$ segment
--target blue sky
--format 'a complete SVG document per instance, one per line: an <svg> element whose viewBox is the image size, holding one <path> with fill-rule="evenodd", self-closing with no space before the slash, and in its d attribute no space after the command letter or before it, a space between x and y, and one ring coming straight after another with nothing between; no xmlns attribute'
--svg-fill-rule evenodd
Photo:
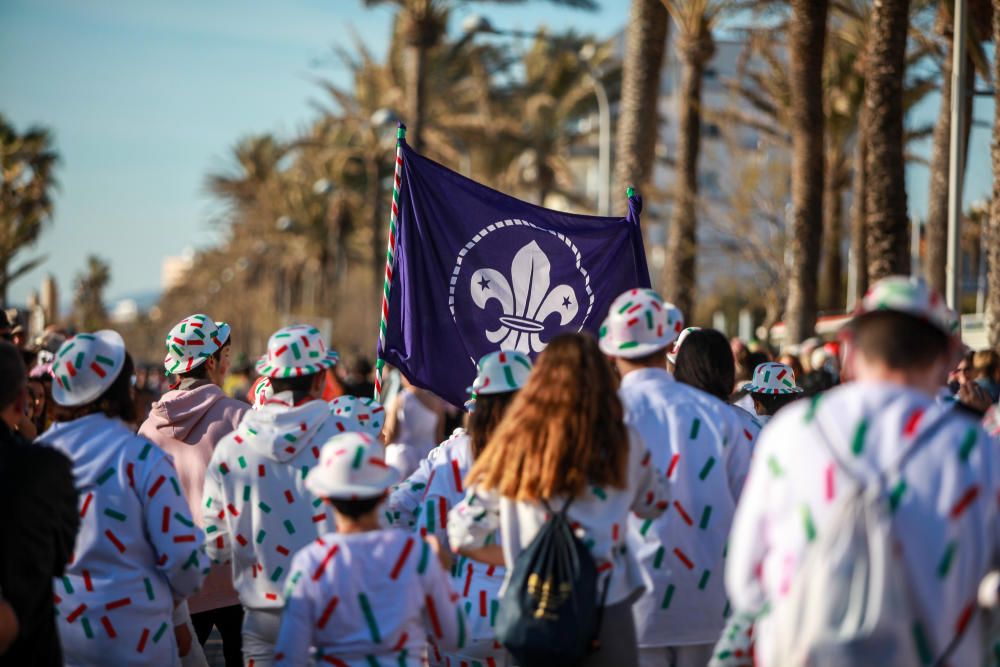
<svg viewBox="0 0 1000 667"><path fill-rule="evenodd" d="M211 225L212 204L202 188L206 173L225 166L228 149L243 135L269 131L288 136L314 116L309 100L322 97L313 81L318 75L341 81L347 72L313 65L336 43L348 44L354 30L376 54L386 51L392 8L365 9L360 0L177 0L159 4L146 0L1 0L0 5L0 91L0 109L19 129L33 122L51 127L62 159L54 220L33 252L48 254L48 263L13 286L10 296L19 303L47 272L55 275L66 298L88 252L110 259L113 277L108 300L158 288L162 258L213 242L217 233ZM598 13L576 12L539 3L509 7L481 4L457 11L453 25L473 11L487 15L497 26L528 29L545 23L607 38L627 21L628 0L604 0ZM989 130L977 130L973 137L967 200L989 194ZM926 169L911 170L911 209L919 213L926 207ZM978 118L991 119L991 101L977 103ZM933 118L937 104L931 99L919 113Z"/></svg>

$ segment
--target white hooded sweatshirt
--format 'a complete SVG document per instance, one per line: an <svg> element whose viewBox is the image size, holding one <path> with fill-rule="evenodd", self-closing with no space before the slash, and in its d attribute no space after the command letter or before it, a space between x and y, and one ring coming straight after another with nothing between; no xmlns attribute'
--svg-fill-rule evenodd
<svg viewBox="0 0 1000 667"><path fill-rule="evenodd" d="M325 402L317 400L293 407L291 397L278 394L259 410L248 412L238 428L218 443L206 473L203 507L207 554L218 562L231 560L235 587L245 609L280 610L284 605L283 592L292 557L302 548L334 529L332 511L307 491L304 481L309 471L319 460L320 448L326 440L339 432Z"/></svg>
<svg viewBox="0 0 1000 667"><path fill-rule="evenodd" d="M199 548L204 533L194 524L169 455L133 433L119 420L95 413L67 422L56 423L38 439L70 458L79 497L81 522L73 556L64 577L55 581L54 591L60 636L66 665L180 665L171 625L173 603L191 595L201 583L209 564Z"/></svg>

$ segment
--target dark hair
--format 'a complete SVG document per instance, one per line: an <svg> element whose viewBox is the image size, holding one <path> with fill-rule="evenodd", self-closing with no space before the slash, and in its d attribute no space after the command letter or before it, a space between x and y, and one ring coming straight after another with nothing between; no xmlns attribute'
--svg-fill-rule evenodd
<svg viewBox="0 0 1000 667"><path fill-rule="evenodd" d="M92 401L81 406L66 406L54 405L54 420L62 422L71 421L95 413L102 413L111 418L116 418L128 423L134 423L138 415L133 396L132 378L134 373L134 364L130 355L126 353L122 369L109 387L97 398Z"/></svg>
<svg viewBox="0 0 1000 667"><path fill-rule="evenodd" d="M386 494L382 494L374 497L348 500L331 498L327 499L337 512L344 516L355 520L375 510L386 498Z"/></svg>
<svg viewBox="0 0 1000 667"><path fill-rule="evenodd" d="M207 379L207 358L206 361L200 364L187 373L179 373L180 377L184 378ZM231 344L232 339L231 336L223 343L223 345L211 355L211 358L215 359L217 364L220 362L223 350Z"/></svg>
<svg viewBox="0 0 1000 667"><path fill-rule="evenodd" d="M726 402L735 384L735 364L730 345L724 334L714 329L702 329L690 332L686 338L677 355L675 365L675 377L679 381L699 389Z"/></svg>
<svg viewBox="0 0 1000 667"><path fill-rule="evenodd" d="M467 431L470 437L470 443L473 459L477 458L485 449L488 441L515 396L517 392L506 392L494 394L477 395L474 409L469 415L467 423Z"/></svg>
<svg viewBox="0 0 1000 667"><path fill-rule="evenodd" d="M736 381L750 381L753 375L754 369L759 365L770 361L770 357L765 352L748 352L745 357L742 357L742 363L738 364L736 368Z"/></svg>
<svg viewBox="0 0 1000 667"><path fill-rule="evenodd" d="M317 374L309 374L307 375L295 376L284 378L271 378L272 387L275 394L286 391L291 391L294 393L302 393L309 392L312 388L312 384Z"/></svg>
<svg viewBox="0 0 1000 667"><path fill-rule="evenodd" d="M753 400L759 403L764 409L764 415L773 416L779 410L789 404L802 397L802 393L794 394L775 394L751 393Z"/></svg>
<svg viewBox="0 0 1000 667"><path fill-rule="evenodd" d="M16 346L6 341L0 341L0 410L5 409L17 400L25 386L27 381L27 371L20 352Z"/></svg>
<svg viewBox="0 0 1000 667"><path fill-rule="evenodd" d="M880 361L893 370L910 370L928 366L947 353L950 339L946 333L922 319L896 311L877 311L856 317L852 325L854 346L864 357Z"/></svg>

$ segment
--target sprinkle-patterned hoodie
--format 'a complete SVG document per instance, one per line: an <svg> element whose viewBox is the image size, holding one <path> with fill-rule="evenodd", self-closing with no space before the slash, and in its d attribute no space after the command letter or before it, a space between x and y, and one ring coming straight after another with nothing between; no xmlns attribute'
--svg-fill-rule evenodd
<svg viewBox="0 0 1000 667"><path fill-rule="evenodd" d="M202 505L206 536L206 552L217 562L231 561L234 583L242 604L247 609L280 610L284 605L282 591L294 554L320 536L334 530L332 511L307 491L304 481L309 471L318 461L321 447L326 440L339 432L326 402L315 400L294 407L291 395L285 392L276 395L259 410L248 412L238 428L218 443L207 471Z"/></svg>
<svg viewBox="0 0 1000 667"><path fill-rule="evenodd" d="M55 424L38 439L69 457L79 492L81 524L74 553L64 577L55 581L54 590L60 634L66 665L180 665L170 624L174 602L190 596L199 586L209 565L200 549L204 534L193 522L169 455L145 440L135 435L120 421L96 413L72 421Z"/></svg>

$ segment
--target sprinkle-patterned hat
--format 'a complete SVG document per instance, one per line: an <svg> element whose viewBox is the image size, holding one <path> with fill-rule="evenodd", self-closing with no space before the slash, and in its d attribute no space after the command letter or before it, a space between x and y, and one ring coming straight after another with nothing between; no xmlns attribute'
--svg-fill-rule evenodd
<svg viewBox="0 0 1000 667"><path fill-rule="evenodd" d="M328 350L318 329L309 325L294 325L279 330L269 338L267 355L257 362L257 370L261 375L271 378L283 378L315 374L336 365L340 355L332 349Z"/></svg>
<svg viewBox="0 0 1000 667"><path fill-rule="evenodd" d="M364 398L348 395L342 395L329 402L330 412L334 419L334 424L338 433L351 432L361 432L377 439L385 423L385 411L383 406L372 398Z"/></svg>
<svg viewBox="0 0 1000 667"><path fill-rule="evenodd" d="M676 364L677 357L681 348L681 346L685 340L692 332L701 330L701 327L687 327L681 331L677 339L673 345L667 356L671 364Z"/></svg>
<svg viewBox="0 0 1000 667"><path fill-rule="evenodd" d="M862 301L857 316L861 316L878 311L896 311L924 320L950 336L956 334L958 327L958 318L948 309L939 293L923 281L905 276L891 276L881 280L869 289Z"/></svg>
<svg viewBox="0 0 1000 667"><path fill-rule="evenodd" d="M365 433L349 432L332 437L322 447L318 464L310 471L305 481L306 488L314 495L321 498L350 499L372 498L382 494L401 479L399 472L385 462L383 447L376 439Z"/></svg>
<svg viewBox="0 0 1000 667"><path fill-rule="evenodd" d="M600 329L599 338L600 348L606 355L625 358L639 358L666 348L675 340L683 328L683 319L677 309L664 303L661 297L651 289L637 288L628 291L617 297L610 307L608 315Z"/></svg>
<svg viewBox="0 0 1000 667"><path fill-rule="evenodd" d="M769 394L773 395L801 393L803 389L797 386L793 370L787 365L776 362L767 362L757 366L754 371L752 382L742 388L752 393Z"/></svg>
<svg viewBox="0 0 1000 667"><path fill-rule="evenodd" d="M477 376L468 391L474 395L486 395L513 392L521 389L527 381L532 368L532 362L528 356L518 351L502 350L489 353L481 358L477 365Z"/></svg>
<svg viewBox="0 0 1000 667"><path fill-rule="evenodd" d="M195 314L184 318L167 334L166 341L167 354L164 361L164 366L167 372L173 374L186 374L200 365L223 346L229 338L231 331L229 325L223 322L216 323L205 314Z"/></svg>
<svg viewBox="0 0 1000 667"><path fill-rule="evenodd" d="M248 393L248 398L251 404L252 408L256 410L263 406L274 394L273 387L271 383L270 378L261 376L255 380Z"/></svg>
<svg viewBox="0 0 1000 667"><path fill-rule="evenodd" d="M53 398L57 404L67 407L80 406L97 399L108 389L121 373L126 355L125 343L119 334L112 330L103 330L91 334L83 333L68 339L58 350L51 372L54 379L52 390Z"/></svg>

